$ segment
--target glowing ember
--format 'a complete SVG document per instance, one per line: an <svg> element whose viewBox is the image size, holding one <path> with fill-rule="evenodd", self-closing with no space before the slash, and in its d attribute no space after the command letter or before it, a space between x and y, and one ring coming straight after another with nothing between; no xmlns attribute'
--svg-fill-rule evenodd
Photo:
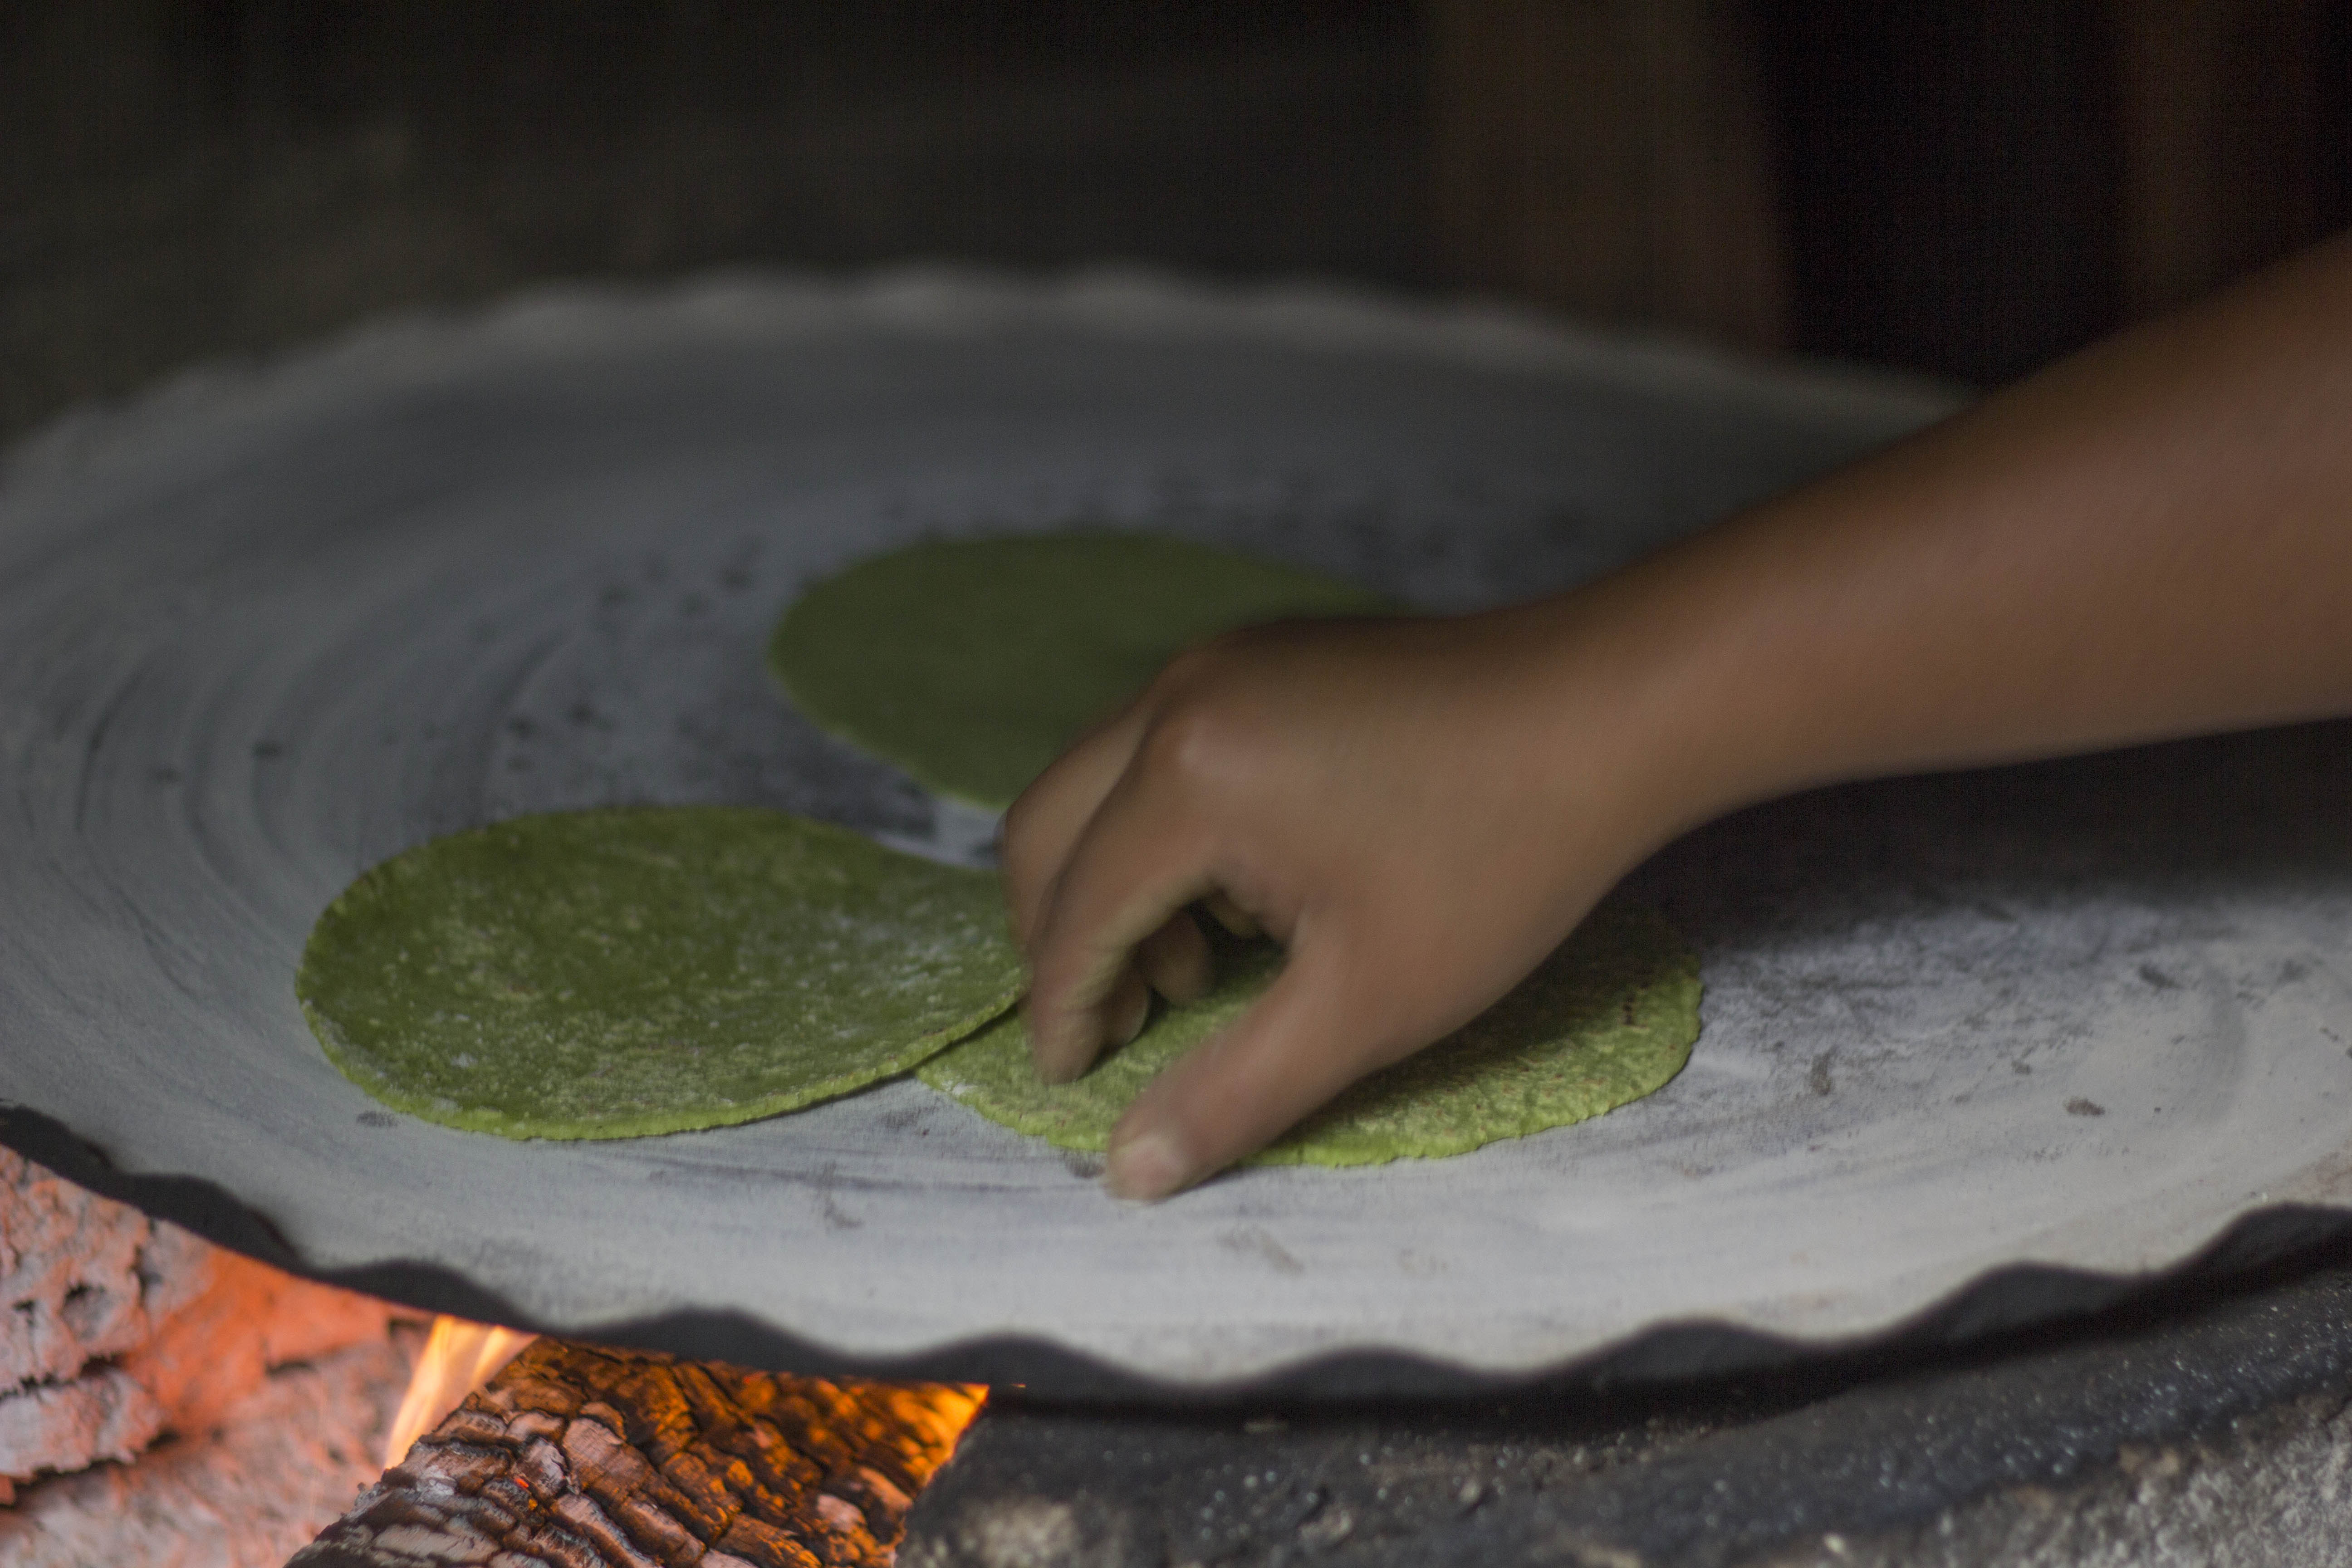
<svg viewBox="0 0 2352 1568"><path fill-rule="evenodd" d="M470 1394L499 1372L537 1336L524 1331L444 1316L436 1319L383 1450L383 1463L386 1469L399 1463L420 1436L435 1428Z"/></svg>

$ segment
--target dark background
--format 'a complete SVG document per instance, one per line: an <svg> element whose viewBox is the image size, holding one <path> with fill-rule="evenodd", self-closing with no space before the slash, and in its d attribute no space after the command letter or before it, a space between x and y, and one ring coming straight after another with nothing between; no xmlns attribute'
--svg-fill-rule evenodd
<svg viewBox="0 0 2352 1568"><path fill-rule="evenodd" d="M1334 274L1420 292L1496 294L1751 349L1791 348L1994 383L2352 221L2352 0L0 0L0 436L195 357L297 342L377 310L467 301L547 277L660 277L734 263L836 269L917 257L1043 267L1129 259L1234 279Z"/></svg>

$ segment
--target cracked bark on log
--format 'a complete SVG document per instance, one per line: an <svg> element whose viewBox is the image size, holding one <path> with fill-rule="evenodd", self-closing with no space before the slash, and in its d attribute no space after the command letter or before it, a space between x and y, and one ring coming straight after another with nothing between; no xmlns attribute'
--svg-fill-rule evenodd
<svg viewBox="0 0 2352 1568"><path fill-rule="evenodd" d="M912 1498L950 1454L980 1402L980 1392L948 1386L817 1381L541 1339L446 1420L288 1568L880 1568L891 1561Z"/></svg>

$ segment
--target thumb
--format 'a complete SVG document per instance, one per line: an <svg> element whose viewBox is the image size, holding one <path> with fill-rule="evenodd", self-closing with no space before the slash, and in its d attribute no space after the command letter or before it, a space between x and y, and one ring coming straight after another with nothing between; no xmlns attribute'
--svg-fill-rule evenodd
<svg viewBox="0 0 2352 1568"><path fill-rule="evenodd" d="M1368 1008L1349 1002L1362 990L1345 982L1347 965L1340 952L1297 951L1260 1001L1230 1028L1169 1067L1139 1095L1111 1132L1106 1182L1115 1195L1156 1200L1198 1182L1269 1143L1365 1073L1401 1056Z"/></svg>

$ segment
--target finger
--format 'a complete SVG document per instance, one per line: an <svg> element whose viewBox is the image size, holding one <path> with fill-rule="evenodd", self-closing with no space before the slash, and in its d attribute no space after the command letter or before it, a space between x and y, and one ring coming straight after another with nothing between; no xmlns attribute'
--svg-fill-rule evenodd
<svg viewBox="0 0 2352 1568"><path fill-rule="evenodd" d="M1033 1041L1033 1062L1044 1082L1068 1082L1084 1074L1102 1047L1122 1047L1137 1038L1149 1020L1154 989L1133 966L1129 968L1117 978L1100 1008L1102 1040L1095 1052L1071 1068L1067 1058L1056 1058L1052 1067L1060 1076L1050 1076L1045 1059L1034 1049L1036 1027L1025 997L1021 1010Z"/></svg>
<svg viewBox="0 0 2352 1568"><path fill-rule="evenodd" d="M1241 939L1254 939L1263 934L1262 927L1256 920L1223 891L1213 891L1202 901L1206 910L1231 934Z"/></svg>
<svg viewBox="0 0 2352 1568"><path fill-rule="evenodd" d="M1052 889L1031 947L1032 984L1027 1016L1037 1068L1046 1081L1066 1081L1085 1070L1109 1036L1103 1006L1137 947L1209 886L1207 840L1164 789L1132 771L1107 797L1075 846Z"/></svg>
<svg viewBox="0 0 2352 1568"><path fill-rule="evenodd" d="M999 848L999 862L1016 940L1025 948L1031 944L1050 890L1076 842L1128 766L1143 729L1143 714L1134 706L1084 736L1025 789L1004 815Z"/></svg>
<svg viewBox="0 0 2352 1568"><path fill-rule="evenodd" d="M1206 940L1190 912L1178 912L1140 944L1137 955L1138 966L1153 989L1171 1002L1179 1005L1197 1000L1209 991L1213 976L1213 960Z"/></svg>
<svg viewBox="0 0 2352 1568"><path fill-rule="evenodd" d="M1349 1001L1361 989L1345 983L1339 965L1320 954L1294 958L1263 998L1230 1029L1170 1067L1139 1095L1112 1131L1106 1182L1117 1196L1159 1199L1189 1186L1270 1142L1368 1071L1401 1055L1369 1007Z"/></svg>
<svg viewBox="0 0 2352 1568"><path fill-rule="evenodd" d="M1130 969L1117 984L1104 1007L1108 1043L1118 1047L1129 1044L1139 1035L1149 1018L1152 991L1139 973Z"/></svg>

